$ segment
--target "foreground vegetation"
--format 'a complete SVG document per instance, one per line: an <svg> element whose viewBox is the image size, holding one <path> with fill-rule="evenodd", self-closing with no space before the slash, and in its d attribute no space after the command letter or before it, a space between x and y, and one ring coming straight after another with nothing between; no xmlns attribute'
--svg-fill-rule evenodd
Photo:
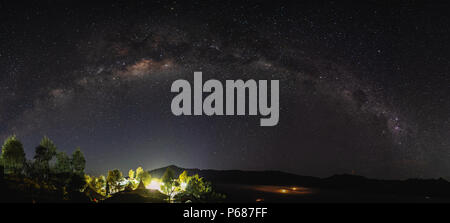
<svg viewBox="0 0 450 223"><path fill-rule="evenodd" d="M214 192L210 183L197 175L191 176L185 171L177 177L169 167L161 179L154 178L140 166L135 170L131 169L126 177L117 169L109 171L106 177L102 175L96 177L85 174L86 159L78 147L71 156L58 150L56 146L48 137L44 137L35 149L35 154L32 160L27 160L24 151L22 143L14 136L10 136L5 141L1 149L0 164L0 202L217 202L223 200L225 196Z"/></svg>

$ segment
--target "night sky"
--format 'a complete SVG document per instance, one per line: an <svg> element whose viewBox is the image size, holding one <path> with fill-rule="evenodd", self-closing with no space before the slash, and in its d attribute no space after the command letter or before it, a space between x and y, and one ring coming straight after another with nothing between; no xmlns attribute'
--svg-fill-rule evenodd
<svg viewBox="0 0 450 223"><path fill-rule="evenodd" d="M0 3L0 141L15 133L23 143L27 157L31 159L42 136L47 135L57 144L59 150L72 153L79 145L87 158L87 173L105 174L108 169L118 168L124 171L142 165L146 170L172 164L188 168L263 170L277 170L323 177L339 173L350 173L379 178L434 177L450 177L450 26L449 5L437 2L397 1L393 3L357 2L298 3L203 1L154 2L150 1L106 2L80 1L42 1L15 3ZM274 127L259 127L260 116L173 116L170 107L172 99L176 94L170 92L170 86L176 79L187 79L192 83L194 71L202 71L204 80L212 78L224 81L230 79L280 80L280 122Z"/></svg>

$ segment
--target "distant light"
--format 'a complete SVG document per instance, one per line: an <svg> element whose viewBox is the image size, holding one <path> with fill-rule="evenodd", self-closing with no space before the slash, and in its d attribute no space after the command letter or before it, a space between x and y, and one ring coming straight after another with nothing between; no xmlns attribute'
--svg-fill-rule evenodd
<svg viewBox="0 0 450 223"><path fill-rule="evenodd" d="M265 200L262 198L258 198L257 197L256 202L263 202Z"/></svg>
<svg viewBox="0 0 450 223"><path fill-rule="evenodd" d="M285 189L281 189L280 192L283 193L287 193L289 192Z"/></svg>
<svg viewBox="0 0 450 223"><path fill-rule="evenodd" d="M296 191L298 189L296 187L292 187L292 190Z"/></svg>

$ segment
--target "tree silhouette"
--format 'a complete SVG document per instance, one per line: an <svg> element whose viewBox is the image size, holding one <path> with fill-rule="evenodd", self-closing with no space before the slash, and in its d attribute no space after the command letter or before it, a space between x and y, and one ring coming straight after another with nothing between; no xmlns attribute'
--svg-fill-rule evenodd
<svg viewBox="0 0 450 223"><path fill-rule="evenodd" d="M37 146L35 150L34 163L33 167L37 170L38 176L39 177L43 179L48 179L50 172L50 161L57 153L57 149L55 144L48 137L44 136L39 145L40 146Z"/></svg>
<svg viewBox="0 0 450 223"><path fill-rule="evenodd" d="M68 155L64 152L58 152L56 156L56 163L54 169L56 173L68 173L72 172L71 160Z"/></svg>
<svg viewBox="0 0 450 223"><path fill-rule="evenodd" d="M84 175L84 172L86 161L83 154L80 149L79 146L74 152L72 155L72 159L71 161L72 167L74 172L81 175Z"/></svg>
<svg viewBox="0 0 450 223"><path fill-rule="evenodd" d="M2 150L1 159L6 172L9 173L19 174L22 172L25 162L26 161L22 143L17 139L15 135L8 137L5 141L2 147Z"/></svg>

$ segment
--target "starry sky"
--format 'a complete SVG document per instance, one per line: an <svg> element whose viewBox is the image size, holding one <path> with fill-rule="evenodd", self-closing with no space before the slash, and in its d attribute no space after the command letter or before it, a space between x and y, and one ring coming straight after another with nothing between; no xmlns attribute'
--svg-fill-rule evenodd
<svg viewBox="0 0 450 223"><path fill-rule="evenodd" d="M339 173L353 173L375 178L450 177L450 20L448 3L412 1L318 2L186 1L65 1L5 2L0 3L0 141L14 133L23 142L28 158L32 158L35 147L45 134L58 145L58 149L70 153L79 145L87 158L87 173L103 174L109 169L118 168L124 171L142 165L146 170L172 164L188 168L263 170L280 170L299 174L325 177ZM234 80L239 79L280 80L280 120L276 127L259 127L259 116L174 116L169 106L175 94L170 92L170 85L177 79L193 80L193 71L203 71L203 79Z"/></svg>

